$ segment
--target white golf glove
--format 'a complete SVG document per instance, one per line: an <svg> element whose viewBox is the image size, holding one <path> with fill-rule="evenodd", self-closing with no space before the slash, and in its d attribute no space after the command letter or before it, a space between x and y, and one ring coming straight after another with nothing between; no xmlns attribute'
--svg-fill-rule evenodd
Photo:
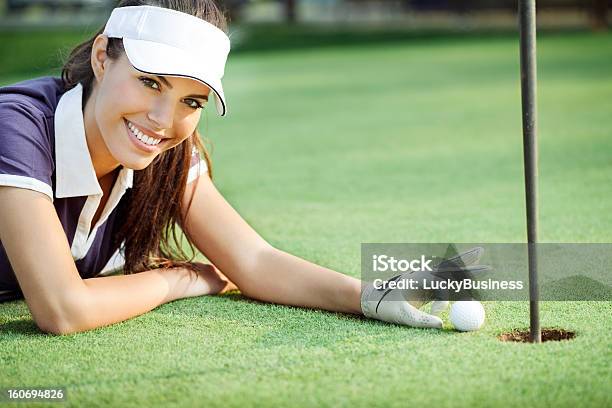
<svg viewBox="0 0 612 408"><path fill-rule="evenodd" d="M415 307L405 299L405 290L397 289L376 289L372 283L369 283L362 292L361 301L361 307L363 314L367 317L391 323L423 328L442 328L443 324L442 320L438 317L424 312Z"/></svg>
<svg viewBox="0 0 612 408"><path fill-rule="evenodd" d="M433 291L402 289L377 289L373 283L368 283L362 291L361 300L361 307L363 314L367 317L387 322L421 328L442 328L443 322L437 315L446 310L449 304L448 300L434 300L438 294ZM414 279L419 280L433 277L472 271L484 271L491 269L485 266L472 267L468 266L478 263L484 251L480 246L437 263L433 272L407 272L388 280ZM418 309L432 301L431 314Z"/></svg>

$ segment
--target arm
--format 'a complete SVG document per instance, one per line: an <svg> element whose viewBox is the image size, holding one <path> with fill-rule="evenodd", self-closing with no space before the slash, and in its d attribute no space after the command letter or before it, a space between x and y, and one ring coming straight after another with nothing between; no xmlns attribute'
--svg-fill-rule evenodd
<svg viewBox="0 0 612 408"><path fill-rule="evenodd" d="M14 187L0 187L0 238L35 322L41 330L56 334L64 334L86 330L122 321L149 311L159 305L184 296L188 287L196 276L188 271L178 268L147 271L133 275L86 279L81 279L71 254L68 242L51 200L42 193Z"/></svg>
<svg viewBox="0 0 612 408"><path fill-rule="evenodd" d="M183 201L184 209L193 192L192 207L186 215L184 230L200 250L231 279L246 296L264 301L282 304L358 314L391 323L416 327L441 328L444 324L439 317L425 313L407 301L401 290L394 291L392 301L381 301L387 291L379 291L370 283L365 284L365 290L361 290L361 281L309 262L274 248L255 232L222 197L208 177L200 177L188 186Z"/></svg>
<svg viewBox="0 0 612 408"><path fill-rule="evenodd" d="M361 314L360 301L361 281L348 276L314 264L274 248L252 229L221 195L208 177L202 176L187 187L183 202L184 209L193 193L193 201L186 218L185 232L200 251L232 281L236 284L243 294L249 297L264 301L282 304Z"/></svg>
<svg viewBox="0 0 612 408"><path fill-rule="evenodd" d="M322 309L332 311L358 314L362 314L360 306L361 281L357 279L317 265L280 250L274 249L261 253L252 273L257 277L248 288L247 296L263 301L296 306Z"/></svg>

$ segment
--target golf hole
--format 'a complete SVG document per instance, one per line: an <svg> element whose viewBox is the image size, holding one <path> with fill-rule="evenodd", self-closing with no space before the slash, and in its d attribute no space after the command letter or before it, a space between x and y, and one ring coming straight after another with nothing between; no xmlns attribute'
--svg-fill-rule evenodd
<svg viewBox="0 0 612 408"><path fill-rule="evenodd" d="M575 332L569 331L563 329L553 328L541 329L541 336L542 342L551 341L555 341L570 340L576 337ZM498 339L502 341L521 342L529 343L529 330L516 330L511 332L501 334Z"/></svg>

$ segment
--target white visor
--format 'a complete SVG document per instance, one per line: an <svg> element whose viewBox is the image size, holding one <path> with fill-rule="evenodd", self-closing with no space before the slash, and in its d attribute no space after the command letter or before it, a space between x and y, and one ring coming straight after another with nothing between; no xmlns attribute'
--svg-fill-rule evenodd
<svg viewBox="0 0 612 408"><path fill-rule="evenodd" d="M174 10L151 6L129 6L114 9L106 25L103 33L110 38L122 38L127 57L134 68L145 73L166 76L188 77L202 82L214 92L218 114L224 116L227 111L226 103L221 81L230 47L230 40L224 32L215 26L197 17Z"/></svg>

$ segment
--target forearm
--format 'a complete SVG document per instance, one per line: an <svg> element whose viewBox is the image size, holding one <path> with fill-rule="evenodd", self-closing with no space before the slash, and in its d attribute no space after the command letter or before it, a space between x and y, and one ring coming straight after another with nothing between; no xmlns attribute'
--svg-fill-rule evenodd
<svg viewBox="0 0 612 408"><path fill-rule="evenodd" d="M161 268L135 274L93 278L83 280L84 286L83 290L76 294L71 307L56 326L57 335L83 331L115 323L129 319L147 312L162 304L179 298L181 291L187 284L188 274L175 270Z"/></svg>
<svg viewBox="0 0 612 408"><path fill-rule="evenodd" d="M250 278L246 284L240 285L240 289L246 296L263 301L281 304L357 314L361 314L360 300L361 286L360 280L312 263L277 249L272 248L261 253L258 257L253 271L249 274Z"/></svg>

